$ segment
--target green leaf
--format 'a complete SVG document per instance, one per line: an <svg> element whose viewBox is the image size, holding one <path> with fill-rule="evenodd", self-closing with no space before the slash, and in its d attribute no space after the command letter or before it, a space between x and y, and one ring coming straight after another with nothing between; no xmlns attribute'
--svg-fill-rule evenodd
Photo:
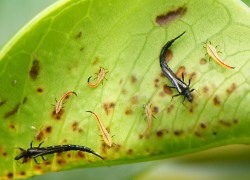
<svg viewBox="0 0 250 180"><path fill-rule="evenodd" d="M249 110L248 106L249 100L249 56L250 34L249 9L240 2L232 1L203 1L198 4L196 1L158 1L148 0L142 1L80 0L78 1L60 1L50 8L44 11L18 33L0 52L0 111L1 129L0 150L2 158L0 165L0 171L1 177L6 179L26 177L52 171L56 171L81 167L93 167L128 163L158 159L180 155L226 144L243 143L249 143L249 135L248 126ZM197 89L192 94L195 100L191 103L187 102L182 105L182 97L176 97L171 101L172 94L177 94L176 90L169 91L164 84L170 84L167 78L162 76L159 64L159 54L162 47L167 41L179 35L182 31L187 31L185 35L176 41L171 47L172 56L169 66L175 72L183 65L186 79L192 78L191 87ZM68 152L45 156L48 160L43 163L41 158L37 157L38 164L31 160L21 165L13 159L21 152L16 147L28 148L32 140L34 148L44 140L43 147L65 144L73 144L86 146L101 154L105 159L104 161L91 154L75 152ZM202 46L206 40L211 41L214 46L219 45L218 50L222 52L220 55L224 62L236 67L234 70L225 69L214 62L205 57L205 50ZM91 110L98 114L105 127L109 129L114 144L110 149L102 141L97 122L86 110ZM87 79L98 71L101 66L109 71L106 77L109 81L105 81L96 88L92 88L87 85ZM144 112L143 105L152 103L155 118L152 123L149 138L140 138L147 125ZM60 115L54 115L54 98L59 99L67 91L74 91L79 95L68 98Z"/></svg>

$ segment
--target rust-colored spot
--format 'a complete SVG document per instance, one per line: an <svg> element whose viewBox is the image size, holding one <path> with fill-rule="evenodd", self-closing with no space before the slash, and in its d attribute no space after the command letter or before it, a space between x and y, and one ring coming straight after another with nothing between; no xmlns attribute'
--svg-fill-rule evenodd
<svg viewBox="0 0 250 180"><path fill-rule="evenodd" d="M131 108L127 108L125 111L126 116L127 115L131 115L133 112Z"/></svg>
<svg viewBox="0 0 250 180"><path fill-rule="evenodd" d="M74 131L78 131L79 124L76 120L74 123L73 121L72 127L73 132Z"/></svg>
<svg viewBox="0 0 250 180"><path fill-rule="evenodd" d="M183 76L186 68L184 66L180 66L176 72L176 76L180 79L182 79L182 74Z"/></svg>
<svg viewBox="0 0 250 180"><path fill-rule="evenodd" d="M67 157L70 158L71 157L71 153L67 153Z"/></svg>
<svg viewBox="0 0 250 180"><path fill-rule="evenodd" d="M159 111L159 107L157 106L153 106L152 112L154 113L158 113Z"/></svg>
<svg viewBox="0 0 250 180"><path fill-rule="evenodd" d="M80 49L81 53L84 49L82 46Z"/></svg>
<svg viewBox="0 0 250 180"><path fill-rule="evenodd" d="M7 175L8 178L11 179L12 179L14 175L13 174L12 172L9 172Z"/></svg>
<svg viewBox="0 0 250 180"><path fill-rule="evenodd" d="M37 140L38 141L42 141L44 138L44 132L43 131L39 131L36 135L35 137Z"/></svg>
<svg viewBox="0 0 250 180"><path fill-rule="evenodd" d="M206 129L207 125L204 123L200 123L200 127L203 129Z"/></svg>
<svg viewBox="0 0 250 180"><path fill-rule="evenodd" d="M102 145L102 151L105 155L107 152L107 150L108 148L105 142L103 142Z"/></svg>
<svg viewBox="0 0 250 180"><path fill-rule="evenodd" d="M127 90L126 89L122 89L121 93L122 91L122 94L126 95L127 94Z"/></svg>
<svg viewBox="0 0 250 180"><path fill-rule="evenodd" d="M131 78L131 83L133 84L137 83L138 80L135 75L132 75Z"/></svg>
<svg viewBox="0 0 250 180"><path fill-rule="evenodd" d="M121 145L119 144L115 144L114 149L116 150L114 151L119 151L121 149Z"/></svg>
<svg viewBox="0 0 250 180"><path fill-rule="evenodd" d="M214 105L218 106L219 104L220 106L221 102L218 96L216 95L213 99L213 101Z"/></svg>
<svg viewBox="0 0 250 180"><path fill-rule="evenodd" d="M234 90L238 87L237 86L235 83L231 83L233 84L228 88L226 89L228 90L226 90L228 94L230 94L234 91L236 91Z"/></svg>
<svg viewBox="0 0 250 180"><path fill-rule="evenodd" d="M59 159L57 159L57 163L61 165L62 165L66 164L66 160L65 160L61 158Z"/></svg>
<svg viewBox="0 0 250 180"><path fill-rule="evenodd" d="M127 152L128 155L131 155L133 152L132 148L131 150L130 148Z"/></svg>
<svg viewBox="0 0 250 180"><path fill-rule="evenodd" d="M202 89L202 90L206 95L208 93L209 89L207 86L204 86Z"/></svg>
<svg viewBox="0 0 250 180"><path fill-rule="evenodd" d="M39 87L38 86L37 91L38 93L42 93L43 92L43 88Z"/></svg>
<svg viewBox="0 0 250 180"><path fill-rule="evenodd" d="M31 68L29 74L32 80L36 80L39 74L40 68L40 62L39 61L35 59L34 61L33 59L33 63Z"/></svg>
<svg viewBox="0 0 250 180"><path fill-rule="evenodd" d="M190 75L190 79L194 80L195 79L197 74L195 73L197 72L192 72Z"/></svg>
<svg viewBox="0 0 250 180"><path fill-rule="evenodd" d="M167 85L163 85L163 91L167 94L172 95L173 91L172 93L171 87L170 89Z"/></svg>
<svg viewBox="0 0 250 180"><path fill-rule="evenodd" d="M183 7L179 7L178 9L171 11L168 12L164 14L160 15L156 17L156 23L160 25L161 26L162 26L166 25L170 23L178 18L182 17L184 14L185 16L185 14L187 10L187 8Z"/></svg>
<svg viewBox="0 0 250 180"><path fill-rule="evenodd" d="M173 108L174 110L174 106L175 105L171 104L167 107L167 111L168 113L172 112Z"/></svg>
<svg viewBox="0 0 250 180"><path fill-rule="evenodd" d="M234 118L236 119L233 119L233 123L236 124L238 123L238 119Z"/></svg>
<svg viewBox="0 0 250 180"><path fill-rule="evenodd" d="M43 164L47 165L51 165L51 162L49 161L44 161Z"/></svg>
<svg viewBox="0 0 250 180"><path fill-rule="evenodd" d="M23 172L22 170L19 174L22 176L26 175L25 174L24 170Z"/></svg>
<svg viewBox="0 0 250 180"><path fill-rule="evenodd" d="M219 123L224 126L226 127L230 127L231 125L231 123L227 121L221 120L220 119Z"/></svg>
<svg viewBox="0 0 250 180"><path fill-rule="evenodd" d="M77 157L82 159L85 158L85 154L81 151L78 151L77 153Z"/></svg>
<svg viewBox="0 0 250 180"><path fill-rule="evenodd" d="M138 96L135 96L131 97L131 100L132 104L137 104L139 101L139 97Z"/></svg>
<svg viewBox="0 0 250 180"><path fill-rule="evenodd" d="M79 31L75 37L76 39L81 37L82 36L82 32L80 30L80 33Z"/></svg>
<svg viewBox="0 0 250 180"><path fill-rule="evenodd" d="M203 65L204 65L208 62L207 61L205 58L201 58L200 60L200 64Z"/></svg>
<svg viewBox="0 0 250 180"><path fill-rule="evenodd" d="M5 98L4 100L0 100L0 106L4 106L2 105L6 104L7 100Z"/></svg>
<svg viewBox="0 0 250 180"><path fill-rule="evenodd" d="M95 57L93 63L91 64L96 65L100 63L100 61L99 57Z"/></svg>
<svg viewBox="0 0 250 180"><path fill-rule="evenodd" d="M167 64L173 57L173 54L171 50L167 50L166 53L166 59L165 60Z"/></svg>
<svg viewBox="0 0 250 180"><path fill-rule="evenodd" d="M35 168L36 171L41 171L42 170L41 166L36 165Z"/></svg>
<svg viewBox="0 0 250 180"><path fill-rule="evenodd" d="M12 122L10 125L9 123L9 128L13 130L14 128L15 130L15 126Z"/></svg>
<svg viewBox="0 0 250 180"><path fill-rule="evenodd" d="M56 120L60 120L62 117L64 113L64 109L61 109L59 113L56 114L56 112L54 109L51 115L52 119Z"/></svg>
<svg viewBox="0 0 250 180"><path fill-rule="evenodd" d="M194 132L195 136L200 137L201 137L201 136L200 132L196 131L195 130L195 134Z"/></svg>
<svg viewBox="0 0 250 180"><path fill-rule="evenodd" d="M155 88L159 87L160 83L159 85L159 79L157 77L154 81L154 87L157 87Z"/></svg>
<svg viewBox="0 0 250 180"><path fill-rule="evenodd" d="M185 132L182 130L175 130L174 133L176 136L180 136Z"/></svg>
<svg viewBox="0 0 250 180"><path fill-rule="evenodd" d="M25 104L27 101L27 97L24 97L23 102L21 103Z"/></svg>
<svg viewBox="0 0 250 180"><path fill-rule="evenodd" d="M4 118L10 118L8 117L12 116L17 113L20 105L20 103L18 103L11 111L7 112L4 116Z"/></svg>
<svg viewBox="0 0 250 180"><path fill-rule="evenodd" d="M166 133L168 133L168 130L166 129L161 129L156 132L156 136L160 138Z"/></svg>
<svg viewBox="0 0 250 180"><path fill-rule="evenodd" d="M8 155L7 152L3 152L2 155L5 157Z"/></svg>
<svg viewBox="0 0 250 180"><path fill-rule="evenodd" d="M194 107L192 105L189 110L190 113L193 113L194 109Z"/></svg>
<svg viewBox="0 0 250 180"><path fill-rule="evenodd" d="M115 103L113 102L107 102L109 103L105 103L104 102L103 107L107 115L109 115L114 108L115 107Z"/></svg>
<svg viewBox="0 0 250 180"><path fill-rule="evenodd" d="M52 131L52 126L47 126L45 129L45 130L47 133L51 133Z"/></svg>

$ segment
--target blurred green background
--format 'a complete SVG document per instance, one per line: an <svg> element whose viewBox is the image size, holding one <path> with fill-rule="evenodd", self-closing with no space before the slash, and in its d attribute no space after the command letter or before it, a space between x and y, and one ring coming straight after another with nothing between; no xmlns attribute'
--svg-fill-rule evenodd
<svg viewBox="0 0 250 180"><path fill-rule="evenodd" d="M87 179L96 180L94 179L111 180L116 179L123 180L132 179L143 180L156 179L154 180L173 179L177 179L181 180L188 179L219 179L239 179L250 179L250 147L247 145L231 145L184 156L163 160L148 162L123 165L108 167L78 169L69 171L62 172L50 173L29 179L38 180L47 179L45 180L56 179L64 180L71 179ZM0 0L0 48L21 28L36 15L44 9L55 2L57 0ZM250 7L250 0L243 1Z"/></svg>

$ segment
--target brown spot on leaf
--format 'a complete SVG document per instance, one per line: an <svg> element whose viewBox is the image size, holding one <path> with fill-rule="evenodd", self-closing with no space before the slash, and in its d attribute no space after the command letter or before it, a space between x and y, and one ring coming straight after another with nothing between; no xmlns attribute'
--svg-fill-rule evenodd
<svg viewBox="0 0 250 180"><path fill-rule="evenodd" d="M166 133L168 133L168 130L166 129L161 129L156 132L156 136L160 138Z"/></svg>
<svg viewBox="0 0 250 180"><path fill-rule="evenodd" d="M76 39L81 37L82 36L82 32L80 30L80 33L79 31L75 37Z"/></svg>
<svg viewBox="0 0 250 180"><path fill-rule="evenodd" d="M51 133L52 131L52 126L47 126L45 129L46 134L47 133Z"/></svg>
<svg viewBox="0 0 250 180"><path fill-rule="evenodd" d="M25 96L22 103L25 104L26 103L28 98L26 97Z"/></svg>
<svg viewBox="0 0 250 180"><path fill-rule="evenodd" d="M237 87L235 83L231 83L233 84L228 88L226 89L228 90L226 90L228 94L231 94L234 90L235 92L235 90Z"/></svg>
<svg viewBox="0 0 250 180"><path fill-rule="evenodd" d="M226 127L230 127L231 125L231 123L227 121L223 120L220 120L219 123L224 126Z"/></svg>
<svg viewBox="0 0 250 180"><path fill-rule="evenodd" d="M15 125L12 123L10 123L9 126L10 129L14 130L15 129Z"/></svg>
<svg viewBox="0 0 250 180"><path fill-rule="evenodd" d="M60 120L62 117L64 113L64 109L62 109L59 111L60 112L56 114L56 112L54 109L51 115L52 119L56 120Z"/></svg>
<svg viewBox="0 0 250 180"><path fill-rule="evenodd" d="M163 91L167 94L172 95L173 91L172 93L171 87L170 89L167 85L163 85Z"/></svg>
<svg viewBox="0 0 250 180"><path fill-rule="evenodd" d="M234 118L236 119L233 119L233 123L236 124L238 123L238 119Z"/></svg>
<svg viewBox="0 0 250 180"><path fill-rule="evenodd" d="M40 68L40 62L39 61L35 59L36 60L33 60L32 66L30 70L29 74L32 80L36 80L39 74Z"/></svg>
<svg viewBox="0 0 250 180"><path fill-rule="evenodd" d="M160 25L161 26L162 26L166 25L170 23L178 18L182 17L184 14L185 16L185 14L187 10L185 7L179 7L178 9L170 11L164 14L160 15L156 17L156 23Z"/></svg>
<svg viewBox="0 0 250 180"><path fill-rule="evenodd" d="M154 81L154 87L157 87L155 88L159 87L159 79L157 77Z"/></svg>
<svg viewBox="0 0 250 180"><path fill-rule="evenodd" d="M134 97L130 97L132 98L130 99L132 103L133 104L137 104L139 101L139 97L137 96L132 96Z"/></svg>
<svg viewBox="0 0 250 180"><path fill-rule="evenodd" d="M37 91L38 93L42 93L43 92L43 88L39 87L38 86Z"/></svg>
<svg viewBox="0 0 250 180"><path fill-rule="evenodd" d="M66 164L67 161L65 159L59 158L61 159L57 159L57 163L62 166L62 165Z"/></svg>
<svg viewBox="0 0 250 180"><path fill-rule="evenodd" d="M2 155L5 157L8 155L7 152L3 152Z"/></svg>
<svg viewBox="0 0 250 180"><path fill-rule="evenodd" d="M99 57L95 57L93 63L91 64L96 65L100 63L100 61Z"/></svg>
<svg viewBox="0 0 250 180"><path fill-rule="evenodd" d="M193 79L191 80L195 79L196 75L197 75L196 72L192 72L190 75L190 79Z"/></svg>
<svg viewBox="0 0 250 180"><path fill-rule="evenodd" d="M203 65L204 65L208 62L207 61L205 58L201 58L200 60L200 64Z"/></svg>
<svg viewBox="0 0 250 180"><path fill-rule="evenodd" d="M180 136L185 132L182 130L175 130L174 133L176 136Z"/></svg>
<svg viewBox="0 0 250 180"><path fill-rule="evenodd" d="M209 89L207 86L204 86L202 89L202 90L206 95L208 93Z"/></svg>
<svg viewBox="0 0 250 180"><path fill-rule="evenodd" d="M73 131L78 131L79 125L80 124L76 121L74 122L73 122L72 126L71 126Z"/></svg>
<svg viewBox="0 0 250 180"><path fill-rule="evenodd" d="M200 137L201 137L201 136L200 132L196 131L194 132L195 136Z"/></svg>
<svg viewBox="0 0 250 180"><path fill-rule="evenodd" d="M219 104L220 106L221 102L218 96L216 95L213 99L213 101L214 105L218 106Z"/></svg>
<svg viewBox="0 0 250 180"><path fill-rule="evenodd" d="M122 94L126 95L127 94L127 90L126 89L122 89L121 93L122 91Z"/></svg>
<svg viewBox="0 0 250 180"><path fill-rule="evenodd" d="M168 113L172 112L173 108L174 110L174 106L175 105L171 104L167 107L167 111Z"/></svg>
<svg viewBox="0 0 250 180"><path fill-rule="evenodd" d="M200 123L200 127L203 129L206 129L207 125L204 123Z"/></svg>
<svg viewBox="0 0 250 180"><path fill-rule="evenodd" d="M22 171L18 174L21 176L25 176L25 172L23 171Z"/></svg>
<svg viewBox="0 0 250 180"><path fill-rule="evenodd" d="M130 148L127 152L128 155L131 155L133 152L132 148L131 150Z"/></svg>
<svg viewBox="0 0 250 180"><path fill-rule="evenodd" d="M106 113L106 115L109 115L114 108L115 107L115 103L113 102L107 102L109 103L105 103L104 102L103 107Z"/></svg>
<svg viewBox="0 0 250 180"><path fill-rule="evenodd" d="M131 115L133 112L131 108L127 108L125 111L126 116L127 115Z"/></svg>
<svg viewBox="0 0 250 180"><path fill-rule="evenodd" d="M4 106L2 105L6 104L7 100L5 98L4 100L0 100L0 106Z"/></svg>
<svg viewBox="0 0 250 180"><path fill-rule="evenodd" d="M180 66L177 71L176 74L176 76L180 79L182 79L182 74L183 76L186 68L184 66Z"/></svg>
<svg viewBox="0 0 250 180"><path fill-rule="evenodd" d="M121 145L119 144L115 144L114 149L116 150L114 151L119 151L121 149Z"/></svg>
<svg viewBox="0 0 250 180"><path fill-rule="evenodd" d="M36 135L35 137L37 141L42 141L44 138L44 133L41 129Z"/></svg>
<svg viewBox="0 0 250 180"><path fill-rule="evenodd" d="M133 84L137 83L138 80L135 75L132 75L131 78L131 83Z"/></svg>
<svg viewBox="0 0 250 180"><path fill-rule="evenodd" d="M84 49L82 46L80 49L81 53Z"/></svg>
<svg viewBox="0 0 250 180"><path fill-rule="evenodd" d="M85 158L85 154L83 152L79 151L77 153L77 157L82 159Z"/></svg>
<svg viewBox="0 0 250 180"><path fill-rule="evenodd" d="M12 179L14 175L12 174L14 173L11 172L7 173L7 177L10 179Z"/></svg>
<svg viewBox="0 0 250 180"><path fill-rule="evenodd" d="M159 111L159 107L157 106L153 106L152 112L154 113L158 113Z"/></svg>
<svg viewBox="0 0 250 180"><path fill-rule="evenodd" d="M20 103L18 103L11 111L7 112L4 116L4 118L10 118L8 117L12 116L17 113L20 105Z"/></svg>

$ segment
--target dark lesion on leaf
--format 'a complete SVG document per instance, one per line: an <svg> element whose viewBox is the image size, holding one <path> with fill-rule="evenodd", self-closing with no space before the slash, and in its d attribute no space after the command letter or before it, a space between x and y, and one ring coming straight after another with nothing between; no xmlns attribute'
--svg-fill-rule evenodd
<svg viewBox="0 0 250 180"><path fill-rule="evenodd" d="M11 116L15 115L17 113L20 106L20 103L18 103L13 109L6 113L5 113L4 117L5 119L10 117Z"/></svg>
<svg viewBox="0 0 250 180"><path fill-rule="evenodd" d="M76 39L81 38L83 33L82 32L81 30L80 33L79 31L75 37Z"/></svg>
<svg viewBox="0 0 250 180"><path fill-rule="evenodd" d="M34 59L32 65L31 70L30 68L29 74L32 80L36 80L40 72L40 62L36 59Z"/></svg>
<svg viewBox="0 0 250 180"><path fill-rule="evenodd" d="M51 118L55 120L61 120L64 113L64 109L61 109L56 115L56 111L54 109L51 114Z"/></svg>
<svg viewBox="0 0 250 180"><path fill-rule="evenodd" d="M182 17L187 12L187 8L185 7L179 7L178 9L172 10L167 12L167 13L159 15L158 17L157 15L155 22L156 20L156 23L160 25L161 26L162 26L166 25L170 23L178 18Z"/></svg>
<svg viewBox="0 0 250 180"><path fill-rule="evenodd" d="M0 101L0 106L4 106L2 105L6 104L7 100L5 99L1 100Z"/></svg>

